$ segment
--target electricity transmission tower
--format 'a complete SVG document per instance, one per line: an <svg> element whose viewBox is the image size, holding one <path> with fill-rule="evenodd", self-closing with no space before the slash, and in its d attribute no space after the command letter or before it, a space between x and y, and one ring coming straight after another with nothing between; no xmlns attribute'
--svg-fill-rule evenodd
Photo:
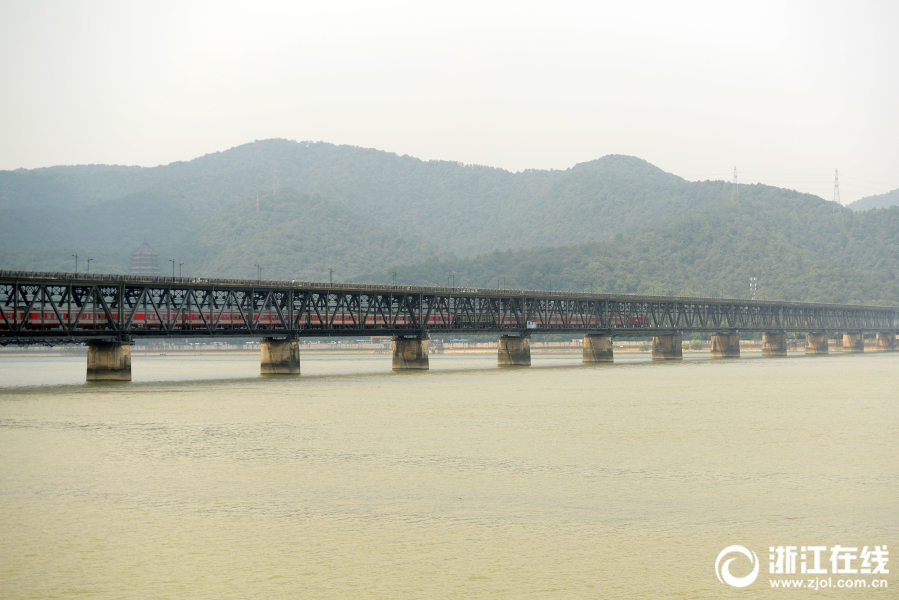
<svg viewBox="0 0 899 600"><path fill-rule="evenodd" d="M838 169L835 169L834 184L834 202L837 204L841 204L839 185Z"/></svg>
<svg viewBox="0 0 899 600"><path fill-rule="evenodd" d="M738 167L734 166L733 180L732 185L731 201L733 202L736 200L737 194L738 177L737 172L737 168Z"/></svg>

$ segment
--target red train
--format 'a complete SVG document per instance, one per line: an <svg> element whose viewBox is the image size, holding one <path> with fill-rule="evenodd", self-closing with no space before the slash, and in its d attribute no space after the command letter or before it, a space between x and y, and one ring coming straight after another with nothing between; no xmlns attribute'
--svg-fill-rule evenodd
<svg viewBox="0 0 899 600"><path fill-rule="evenodd" d="M242 313L234 311L211 314L195 312L185 312L174 318L160 319L156 312L138 311L131 318L131 328L140 330L162 329L163 324L174 322L174 326L183 329L207 329L212 321L219 330L247 326L247 319ZM575 317L568 324L557 314L546 319L533 314L527 321L527 329L604 328L647 328L651 325L648 317L638 316L605 318L590 316L582 319ZM54 329L64 325L76 324L80 329L101 328L107 325L108 320L104 311L88 310L72 313L49 311L30 310L27 314L28 329ZM446 329L488 329L496 327L512 329L519 327L517 318L512 316L498 317L483 315L476 317L463 314L454 316L432 315L427 318L427 327ZM346 312L322 318L315 314L303 313L296 324L302 328L339 328L360 327L357 316ZM363 328L387 328L412 325L413 321L408 315L397 315L391 323L382 315L366 315ZM281 319L276 313L266 312L252 316L256 328L281 327ZM6 329L22 323L25 318L25 311L6 309L0 322L0 329Z"/></svg>

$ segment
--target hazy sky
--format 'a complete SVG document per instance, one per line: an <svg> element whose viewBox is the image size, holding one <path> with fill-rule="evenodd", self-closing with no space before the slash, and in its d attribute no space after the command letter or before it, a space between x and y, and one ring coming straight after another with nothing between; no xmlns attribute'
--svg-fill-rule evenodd
<svg viewBox="0 0 899 600"><path fill-rule="evenodd" d="M189 159L258 139L277 137L370 147L427 159L446 159L510 169L561 169L608 154L634 154L687 179L731 179L736 165L740 183L761 182L833 197L834 169L839 169L842 202L899 188L899 3L893 0L807 1L489 1L252 1L0 0L0 169L93 163L155 165Z"/></svg>

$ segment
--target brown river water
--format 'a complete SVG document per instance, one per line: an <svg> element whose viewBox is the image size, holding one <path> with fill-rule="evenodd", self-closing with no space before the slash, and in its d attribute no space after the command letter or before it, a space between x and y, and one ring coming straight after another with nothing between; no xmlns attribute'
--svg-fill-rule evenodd
<svg viewBox="0 0 899 600"><path fill-rule="evenodd" d="M643 354L617 356L615 365L583 366L578 355L533 355L533 367L499 369L490 355L434 355L429 372L391 373L389 355L303 355L301 377L260 377L257 356L134 356L132 383L84 383L85 357L0 357L0 597L7 599L62 598L559 598L896 598L899 543L899 353L765 359L747 352L742 359L714 361L699 353L674 363L653 363ZM893 552L887 589L781 590L770 587L769 548L814 545L847 547L886 546ZM762 574L746 589L731 588L716 577L716 556L731 544L757 552ZM739 576L751 570L749 560L730 569ZM829 577L839 578L826 553Z"/></svg>

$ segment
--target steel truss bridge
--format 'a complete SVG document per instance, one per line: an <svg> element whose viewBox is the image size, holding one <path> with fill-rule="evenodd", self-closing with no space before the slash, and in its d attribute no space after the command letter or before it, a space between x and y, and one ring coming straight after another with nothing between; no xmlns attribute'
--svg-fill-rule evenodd
<svg viewBox="0 0 899 600"><path fill-rule="evenodd" d="M292 281L262 281L0 271L0 344L57 344L167 336L190 337L218 336L291 338L311 336L375 336L424 337L431 333L593 333L652 336L676 332L761 332L784 331L833 333L840 332L873 333L899 331L899 307L885 307L730 299L614 295L516 290L312 283Z"/></svg>

